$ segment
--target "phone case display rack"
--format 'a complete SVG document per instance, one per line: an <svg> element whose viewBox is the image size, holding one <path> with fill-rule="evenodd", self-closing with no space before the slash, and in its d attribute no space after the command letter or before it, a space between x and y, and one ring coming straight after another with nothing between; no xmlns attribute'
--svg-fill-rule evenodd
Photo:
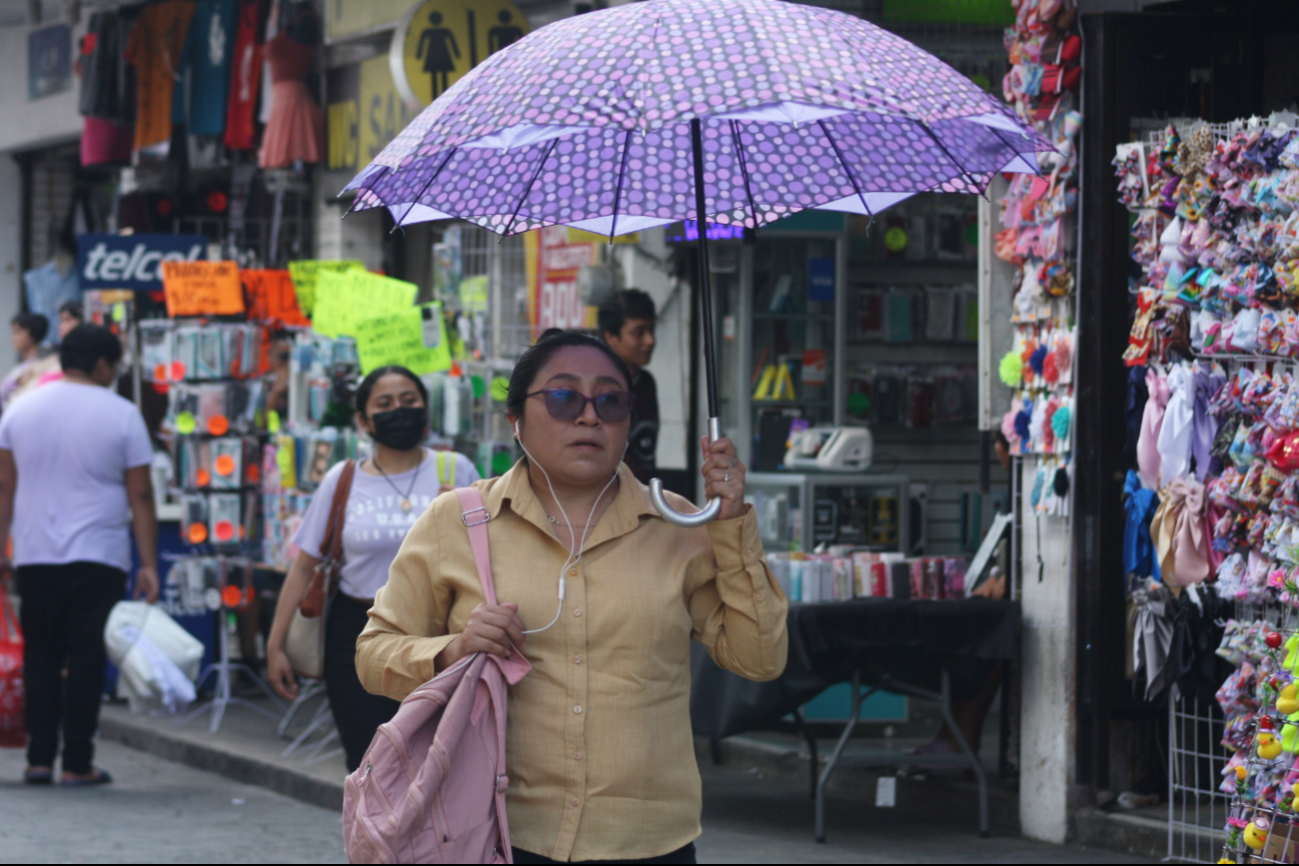
<svg viewBox="0 0 1299 866"><path fill-rule="evenodd" d="M1120 199L1134 214L1132 254L1143 274L1133 288L1135 316L1124 360L1133 370L1129 388L1146 395L1141 427L1149 447L1136 447L1139 472L1130 473L1129 496L1141 495L1131 476L1156 493L1147 519L1203 530L1198 549L1192 532L1154 567L1148 562L1130 575L1146 586L1155 586L1154 577L1189 594L1207 577L1220 597L1235 602L1235 615L1225 621L1217 654L1235 666L1210 705L1173 687L1170 702L1169 860L1292 864L1299 859L1299 616L1299 378L1296 310L1299 306L1299 140L1292 128L1256 119L1221 125L1195 124L1152 133L1150 141L1121 146L1114 160ZM1210 443L1211 466L1190 473L1186 433ZM1184 411L1178 403L1202 380L1207 386L1206 412Z"/></svg>

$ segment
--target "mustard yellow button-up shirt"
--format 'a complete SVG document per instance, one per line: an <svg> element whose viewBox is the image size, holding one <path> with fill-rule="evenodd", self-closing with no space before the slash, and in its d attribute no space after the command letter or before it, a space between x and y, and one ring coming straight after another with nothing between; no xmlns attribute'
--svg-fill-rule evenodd
<svg viewBox="0 0 1299 866"><path fill-rule="evenodd" d="M555 626L529 637L523 651L534 668L510 693L507 746L509 825L514 846L561 861L650 858L681 848L700 834L701 790L689 719L690 638L700 641L719 665L754 680L772 680L784 670L787 648L785 596L768 570L751 508L743 517L688 530L666 522L652 507L647 490L623 464L615 500L590 533L580 562L567 571L564 605ZM360 680L369 691L400 700L436 674L434 658L463 629L473 608L484 601L457 496L440 495L408 533L356 647ZM525 628L540 628L556 616L559 570L567 557L531 487L525 465L519 464L503 477L477 482L488 511L492 564L498 600L518 603ZM687 511L690 504L676 496L674 506Z"/></svg>

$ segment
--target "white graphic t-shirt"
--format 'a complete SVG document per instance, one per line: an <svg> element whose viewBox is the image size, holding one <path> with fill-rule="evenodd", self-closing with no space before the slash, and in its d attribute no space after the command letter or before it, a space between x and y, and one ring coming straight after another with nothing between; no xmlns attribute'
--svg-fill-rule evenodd
<svg viewBox="0 0 1299 866"><path fill-rule="evenodd" d="M424 461L418 469L397 475L370 475L357 466L348 499L343 534L344 563L341 569L339 591L355 598L371 599L387 581L389 568L410 528L443 489L467 486L480 478L470 459L457 452L426 452ZM326 532L330 507L344 463L339 463L329 470L316 491L293 542L302 550L318 558L323 558L322 546ZM409 512L403 509L402 502L408 499L411 505Z"/></svg>

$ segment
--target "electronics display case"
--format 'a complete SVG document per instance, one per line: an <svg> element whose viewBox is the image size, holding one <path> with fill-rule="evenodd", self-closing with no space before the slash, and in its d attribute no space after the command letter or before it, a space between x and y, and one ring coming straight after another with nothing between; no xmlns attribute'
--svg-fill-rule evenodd
<svg viewBox="0 0 1299 866"><path fill-rule="evenodd" d="M746 501L753 504L764 549L770 552L812 551L819 545L847 545L885 550L902 550L902 540L910 537L909 517L910 481L908 476L897 474L810 472L750 472L746 479Z"/></svg>

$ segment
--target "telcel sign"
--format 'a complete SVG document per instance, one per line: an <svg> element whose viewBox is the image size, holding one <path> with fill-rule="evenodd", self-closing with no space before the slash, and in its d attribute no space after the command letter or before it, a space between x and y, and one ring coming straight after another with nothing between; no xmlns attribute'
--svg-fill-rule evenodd
<svg viewBox="0 0 1299 866"><path fill-rule="evenodd" d="M78 267L82 289L126 289L140 291L155 291L163 289L161 263L165 261L194 261L203 257L206 247L206 237L198 235L134 235L84 234L78 236Z"/></svg>

